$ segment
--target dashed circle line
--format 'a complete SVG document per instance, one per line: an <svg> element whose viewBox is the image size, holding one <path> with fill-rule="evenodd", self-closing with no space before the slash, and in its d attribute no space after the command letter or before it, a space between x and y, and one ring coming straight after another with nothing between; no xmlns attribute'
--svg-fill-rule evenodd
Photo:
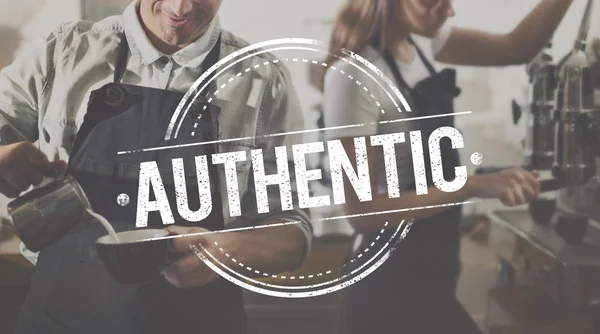
<svg viewBox="0 0 600 334"><path fill-rule="evenodd" d="M252 268L243 264L233 257L228 253L219 245L217 241L214 241L214 245L218 247L219 251L223 254L233 262L238 264L240 267L244 268L249 271L259 275L263 275L265 277L269 277L274 278L295 280L297 278L301 280L306 278L311 279L315 277L315 276L320 277L324 275L328 275L334 272L340 271L349 264L346 263L340 268L329 270L324 273L322 272L316 274L297 276L283 276L275 275L260 271ZM360 258L366 253L375 245L376 241L378 241L388 225L388 222L385 222L384 228L381 229L379 233L376 237L374 241L360 253L355 257L348 262L353 263Z"/></svg>
<svg viewBox="0 0 600 334"><path fill-rule="evenodd" d="M313 62L311 64L327 67L345 76L350 80L353 81L367 93L368 93L370 98L374 101L378 108L380 108L381 104L366 86L362 86L362 82L356 80L353 76L334 66L330 66L326 63L313 60L311 61L304 57L301 61L305 63ZM295 280L296 276L291 276L289 277L270 274L265 272L261 272L243 264L232 257L219 246L218 242L213 242L225 256L231 259L232 262L236 263L241 267L256 274L266 277ZM244 70L231 77L227 82L222 84L219 89L211 94L215 97L218 95L220 91L226 88L228 84L241 77L252 70L252 67L248 67ZM308 275L298 276L298 279L311 279L316 276L318 277L342 270L343 268L347 267L348 263L345 263L341 268L337 268L333 270L329 270L324 273L320 273ZM353 263L360 258L374 246L375 240L366 248L354 258L349 261L349 263ZM276 59L270 62L266 60L262 65L267 66L279 63L280 59ZM293 58L291 62L299 62L300 58ZM255 64L253 67L254 69L260 68L261 64ZM214 97L210 97L207 101L207 103L211 103ZM198 125L198 121L193 125L195 130ZM283 61L289 62L290 58L284 58ZM208 108L205 104L202 111L204 111ZM381 108L380 112L385 114L385 110ZM380 238L379 234L375 239L377 242ZM201 112L197 119L201 119L202 115ZM381 235L385 230L385 228L380 231ZM195 136L195 131L193 131L191 135ZM385 226L387 227L388 223L386 221Z"/></svg>
<svg viewBox="0 0 600 334"><path fill-rule="evenodd" d="M370 98L374 101L378 108L381 108L381 103L376 98L365 85L364 87L359 80L355 80L353 76L334 66L330 66L326 63L313 60L311 61L304 57L301 61L305 63L313 62L311 64L327 67L345 76L350 80L353 81L367 93L368 93ZM213 242L219 249L219 251L232 261L248 271L266 277L295 280L297 276L290 276L290 277L271 274L254 269L238 261L220 247L217 241ZM227 82L222 84L219 89L211 94L215 97L232 82L241 77L246 73L250 72L253 68L258 69L262 64L255 64L253 67L249 67L233 76L229 78ZM347 267L348 263L345 263L342 267L326 271L323 275L323 272L315 274L298 276L297 278L301 280L306 278L311 279L316 276L318 277L342 270L343 268ZM349 263L353 263L369 251L380 238L385 229L383 228L372 243L354 258L349 261ZM276 59L270 62L266 61L261 66L266 66L279 63L280 59ZM291 62L299 62L300 58L293 58ZM210 97L207 101L207 103L211 103L214 97ZM195 130L198 125L198 121L193 125ZM383 108L379 111L383 114L385 114L385 110ZM284 58L283 61L289 62L290 58ZM201 119L203 113L199 113L198 119ZM204 111L208 108L205 104L202 111ZM195 131L193 131L191 136L195 136ZM384 226L387 227L388 223L387 221Z"/></svg>
<svg viewBox="0 0 600 334"><path fill-rule="evenodd" d="M349 80L354 81L357 85L362 87L363 89L375 103L379 109L381 108L381 104L376 98L369 90L367 87L362 85L360 81L355 79L352 75L348 74L344 71L334 66L331 66L326 63L313 60L312 61L306 58L301 59L297 58L293 58L291 61L294 62L301 62L307 63L311 62L312 64L319 65L319 64L324 67L328 67L333 70L336 71L342 75L346 76ZM265 61L264 63L255 65L237 73L236 75L231 77L228 81L220 86L220 89L212 93L215 98L219 93L219 92L225 88L231 83L238 78L243 76L244 72L245 73L251 72L252 68L256 69L262 66L267 66L279 63L280 59L276 59L271 61ZM210 97L207 101L207 103L211 103L214 97ZM383 114L385 114L385 110L383 108L379 110ZM201 118L203 113L199 113L198 120L202 119ZM284 58L283 61L289 62L290 60L289 58ZM198 121L194 125L194 129L196 129L198 125ZM196 135L194 130L191 135L192 137ZM206 104L203 108L204 112L207 108Z"/></svg>

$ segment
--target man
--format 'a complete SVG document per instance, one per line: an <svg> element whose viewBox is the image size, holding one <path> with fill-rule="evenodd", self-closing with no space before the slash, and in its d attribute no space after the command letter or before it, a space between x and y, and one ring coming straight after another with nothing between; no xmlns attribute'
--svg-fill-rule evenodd
<svg viewBox="0 0 600 334"><path fill-rule="evenodd" d="M168 229L177 235L259 224L291 223L278 227L178 238L171 243L179 258L163 270L161 278L145 284L121 285L114 282L97 256L93 241L106 233L99 224L83 222L58 241L41 251L38 258L31 257L37 267L17 327L17 333L245 333L245 317L240 289L217 275L191 250L191 246L201 246L235 270L246 270L232 263L230 257L262 273L279 273L297 268L309 252L311 236L307 213L297 208L283 211L279 191L268 192L270 213L258 214L253 177L248 159L235 165L233 175L237 176L241 214L236 214L235 202L229 195L232 170L223 167L231 152L263 149L265 175L278 174L274 147L290 145L291 136L268 137L264 134L298 131L302 125L302 114L287 72L269 53L254 56L234 65L212 83L200 99L208 111L191 108L190 117L182 118L181 134L173 141L164 140L168 123L183 95L204 72L220 59L248 45L220 27L217 14L222 0L138 0L130 5L121 16L108 18L98 23L80 22L63 25L51 33L37 52L28 54L0 72L0 192L14 198L31 186L39 185L51 170L72 174L84 189L94 210L106 217L117 231L135 230L136 207L117 204L117 194L128 193L135 205L141 163L154 161L163 178L176 224ZM176 181L168 175L174 158L213 156L210 168L213 196L212 210L208 218L196 223L184 218L199 213L192 211L200 188L188 188L189 205L183 208L173 194ZM254 138L239 141L196 146L191 149L161 150L144 154L116 154L120 151L184 143L211 142L234 138ZM148 212L148 227L163 227L163 209ZM185 178L188 185L194 185L197 173L185 159ZM215 89L248 68L253 69L217 94ZM160 189L155 182L151 187L158 198ZM269 61L271 66L254 66Z"/></svg>

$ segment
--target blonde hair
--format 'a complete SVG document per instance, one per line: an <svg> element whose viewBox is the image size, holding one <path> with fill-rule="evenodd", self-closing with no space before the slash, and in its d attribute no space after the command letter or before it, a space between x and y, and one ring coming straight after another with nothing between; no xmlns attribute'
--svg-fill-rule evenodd
<svg viewBox="0 0 600 334"><path fill-rule="evenodd" d="M368 45L371 45L382 51L386 49L387 36L386 35L390 22L390 14L393 10L393 3L398 0L349 0L336 17L333 27L328 56L324 62L328 64L333 63L341 54L342 49L358 52ZM312 73L317 76L311 80L318 89L323 91L324 79L327 69L326 67L320 67L317 73Z"/></svg>

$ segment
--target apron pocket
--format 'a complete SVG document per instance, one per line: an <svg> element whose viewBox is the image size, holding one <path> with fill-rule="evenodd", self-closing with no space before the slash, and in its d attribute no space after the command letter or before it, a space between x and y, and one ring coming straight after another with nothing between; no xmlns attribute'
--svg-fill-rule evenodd
<svg viewBox="0 0 600 334"><path fill-rule="evenodd" d="M46 305L46 314L54 321L63 327L88 333L93 330L99 333L114 333L116 329L131 333L131 330L126 311L132 309L132 298L136 286L120 285L116 284L108 274L102 262L96 258L85 262L77 261L75 257L65 254L57 265L56 279L50 289ZM66 249L65 253L71 251L79 253L83 250L74 247L67 247L77 241L73 235L68 245L61 245Z"/></svg>
<svg viewBox="0 0 600 334"><path fill-rule="evenodd" d="M20 311L19 323L17 327L17 333L29 333L33 331L33 328L43 328L46 332L54 332L49 329L57 331L60 329L62 333L71 333L64 331L64 327L46 314L45 309L48 301L53 293L55 282L59 279L60 273L59 267L65 255L65 249L58 244L54 244L49 246L40 252L30 284L26 299Z"/></svg>

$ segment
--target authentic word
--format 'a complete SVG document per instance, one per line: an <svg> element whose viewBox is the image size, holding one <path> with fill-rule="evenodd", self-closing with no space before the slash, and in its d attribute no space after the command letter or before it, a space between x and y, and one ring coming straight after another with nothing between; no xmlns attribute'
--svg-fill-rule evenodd
<svg viewBox="0 0 600 334"><path fill-rule="evenodd" d="M337 205L346 203L343 176L345 174L361 202L372 200L371 179L368 165L366 137L358 137L354 140L356 160L356 171L347 155L340 140L327 140L333 195L333 203ZM266 187L278 185L281 201L281 209L285 211L294 209L287 147L275 147L277 174L265 175L263 152L260 148L250 151L258 213L267 213L270 211ZM147 226L149 212L159 211L164 224L174 224L174 219L157 163L151 161L140 164L140 172L136 226L141 227ZM212 203L207 156L196 156L195 163L198 189L200 197L200 209L193 211L189 209L183 159L172 159L177 210L181 217L189 222L199 222L207 218L212 210ZM331 199L329 195L310 197L309 182L322 179L321 169L306 169L306 154L325 152L324 142L292 145L295 179L299 205L301 209L327 206L331 205ZM464 141L460 132L452 127L441 127L434 131L428 140L432 175L434 184L439 190L446 192L454 192L462 188L467 180L467 170L465 166L455 167L456 178L450 182L444 179L440 147L440 140L446 137L450 139L454 149L464 148ZM406 143L405 132L369 136L370 146L382 146L386 173L387 191L390 198L400 198L400 193L395 151L395 145ZM241 216L240 197L238 184L236 164L247 160L246 150L236 152L220 153L211 155L213 165L224 165L228 203L231 217ZM421 131L409 132L416 189L418 195L428 194ZM150 186L154 192L155 200L150 201Z"/></svg>

